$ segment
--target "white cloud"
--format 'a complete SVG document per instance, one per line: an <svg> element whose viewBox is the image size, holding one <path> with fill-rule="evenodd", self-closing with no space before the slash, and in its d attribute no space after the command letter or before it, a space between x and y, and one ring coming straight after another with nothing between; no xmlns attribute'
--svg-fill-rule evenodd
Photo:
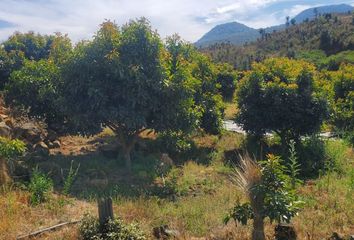
<svg viewBox="0 0 354 240"><path fill-rule="evenodd" d="M37 32L48 34L55 32L59 32L68 33L71 38L75 41L90 38L105 19L115 20L119 25L123 24L129 20L143 16L147 17L151 22L153 27L158 29L159 33L164 37L177 32L185 39L191 41L195 41L216 24L231 21L238 21L248 24L253 27L264 27L280 23L280 17L274 14L267 12L262 12L261 10L272 4L279 2L295 2L291 0L174 0L0 0L0 19L13 23L15 27L0 29L0 40L7 38L14 30L25 31L33 30ZM301 5L297 4L288 11L295 12L308 5ZM283 23L283 15L281 21Z"/></svg>

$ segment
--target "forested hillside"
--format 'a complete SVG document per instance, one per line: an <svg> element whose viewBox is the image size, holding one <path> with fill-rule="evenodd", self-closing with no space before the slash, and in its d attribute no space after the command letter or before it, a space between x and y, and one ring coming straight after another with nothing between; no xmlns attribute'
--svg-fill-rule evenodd
<svg viewBox="0 0 354 240"><path fill-rule="evenodd" d="M207 48L201 49L201 51L210 55L215 61L228 62L238 69L249 69L253 61L260 61L269 57L275 57L284 56L292 58L303 58L310 57L319 53L321 58L341 52L354 50L354 16L351 14L337 15L339 14L327 14L313 20L302 23L289 26L287 29L269 34L264 32L260 39L255 42L242 46L235 46L231 44L216 44ZM351 61L350 52L348 52L349 56L347 60Z"/></svg>

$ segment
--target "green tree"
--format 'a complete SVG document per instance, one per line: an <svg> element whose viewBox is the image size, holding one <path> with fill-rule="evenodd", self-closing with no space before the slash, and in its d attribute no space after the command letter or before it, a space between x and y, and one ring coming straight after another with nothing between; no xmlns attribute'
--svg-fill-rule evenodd
<svg viewBox="0 0 354 240"><path fill-rule="evenodd" d="M140 133L147 129L158 129L162 119L161 107L163 103L164 74L162 60L162 43L157 33L151 30L149 23L144 18L137 21L132 21L122 27L121 32L114 23L108 21L102 24L100 29L95 36L92 42L82 43L76 48L71 58L64 67L63 80L63 95L65 110L71 122L75 124L76 130L88 134L96 133L101 130L101 126L107 126L115 132L120 142L125 160L127 169L131 170L131 154Z"/></svg>
<svg viewBox="0 0 354 240"><path fill-rule="evenodd" d="M12 73L9 81L5 88L6 101L9 105L20 106L28 112L30 116L42 118L50 125L50 124L63 122L63 117L60 113L60 107L58 104L58 98L61 96L58 90L58 86L60 83L60 74L59 67L52 62L54 61L43 60L35 61L25 60L24 65L21 69L13 72Z"/></svg>
<svg viewBox="0 0 354 240"><path fill-rule="evenodd" d="M0 88L2 89L8 81L12 72L20 69L24 64L25 60L30 60L37 61L50 58L56 63L59 63L59 58L63 59L66 58L72 47L71 44L70 39L58 33L55 35L42 35L31 32L25 33L16 32L7 39L7 40L3 42L0 48Z"/></svg>
<svg viewBox="0 0 354 240"><path fill-rule="evenodd" d="M354 65L342 65L338 71L332 73L333 83L333 112L331 119L331 121L334 125L337 132L348 139L351 144L354 144Z"/></svg>
<svg viewBox="0 0 354 240"><path fill-rule="evenodd" d="M196 90L195 100L198 106L200 106L202 110L201 124L201 128L205 130L207 133L216 134L220 133L222 126L222 121L224 114L224 105L222 101L222 97L219 93L219 87L217 81L216 71L215 67L209 58L201 54L195 54L195 58L192 58L193 62L192 76L197 79L201 82L201 86Z"/></svg>
<svg viewBox="0 0 354 240"><path fill-rule="evenodd" d="M228 100L228 101L232 100L234 93L236 89L236 84L238 76L237 72L235 71L231 65L227 64L221 64L217 65L217 73L216 77L217 79L217 83L220 84L220 92L224 100Z"/></svg>
<svg viewBox="0 0 354 240"><path fill-rule="evenodd" d="M266 132L273 131L277 133L281 138L284 151L291 139L299 140L300 136L314 133L318 131L322 122L327 115L327 110L326 101L316 95L313 76L315 72L314 66L303 61L296 60L292 60L285 58L266 59L263 63L257 63L253 65L253 69L239 82L239 86L237 92L237 101L239 112L235 120L248 132L260 136Z"/></svg>
<svg viewBox="0 0 354 240"><path fill-rule="evenodd" d="M291 19L290 23L292 24L290 25L294 25L292 26L296 25L296 19L292 18L294 19Z"/></svg>
<svg viewBox="0 0 354 240"><path fill-rule="evenodd" d="M4 50L9 53L10 52L23 52L26 59L35 60L37 61L41 59L48 58L50 51L51 46L54 36L51 36L36 34L33 32L24 33L16 32L11 36L10 36L8 40L3 43Z"/></svg>
<svg viewBox="0 0 354 240"><path fill-rule="evenodd" d="M68 121L73 124L73 131L89 134L98 133L102 126L111 128L115 133L120 143L125 160L127 169L131 170L131 152L139 138L139 134L148 128L157 132L169 131L182 132L190 132L201 124L200 118L205 115L205 110L208 98L203 95L208 94L211 90L205 89L209 83L201 72L200 65L190 60L201 56L189 45L184 43L176 36L169 38L164 46L158 34L152 30L148 21L143 18L138 20L129 22L120 29L113 23L108 21L102 24L100 29L94 37L93 41L80 43L75 49L69 60L64 64L63 73L62 105ZM210 62L200 61L209 67ZM204 71L211 70L205 66Z"/></svg>

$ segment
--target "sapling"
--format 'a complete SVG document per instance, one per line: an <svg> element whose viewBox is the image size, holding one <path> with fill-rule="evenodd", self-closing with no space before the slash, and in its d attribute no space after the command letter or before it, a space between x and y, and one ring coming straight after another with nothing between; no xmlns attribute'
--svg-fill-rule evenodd
<svg viewBox="0 0 354 240"><path fill-rule="evenodd" d="M288 162L289 160L287 172L290 178L290 183L291 189L295 189L297 184L301 184L302 182L299 178L300 172L301 170L299 162L298 164L298 159L296 150L295 145L295 141L293 140L291 140L289 146L289 155Z"/></svg>
<svg viewBox="0 0 354 240"><path fill-rule="evenodd" d="M250 203L248 204L237 205L232 211L229 218L224 219L226 224L231 219L246 225L248 220L244 218L253 219L253 223L252 240L265 240L264 227L264 222L265 218L269 218L271 222L275 221L279 223L282 222L290 222L300 209L301 203L297 198L294 191L289 188L291 182L289 176L286 175L286 170L280 157L269 154L266 160L261 162L258 164L248 156L244 157L241 157L240 166L235 169L235 181L238 187L243 190L246 194Z"/></svg>

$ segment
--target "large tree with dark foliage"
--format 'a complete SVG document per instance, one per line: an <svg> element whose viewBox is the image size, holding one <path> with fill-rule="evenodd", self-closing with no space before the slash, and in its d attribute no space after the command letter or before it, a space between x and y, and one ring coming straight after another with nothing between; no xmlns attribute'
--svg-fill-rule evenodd
<svg viewBox="0 0 354 240"><path fill-rule="evenodd" d="M221 115L217 100L221 97L216 92L213 66L209 59L205 58L189 45L182 42L176 36L168 39L166 45L163 44L158 34L152 30L146 18L127 23L120 30L113 22L104 22L92 41L80 43L76 48L71 58L63 67L63 90L63 111L76 132L81 132L85 134L92 134L100 131L102 126L111 128L116 134L119 139L128 170L131 169L131 153L139 137L140 133L148 129L156 131L176 131L189 132L201 125L202 127L211 131L215 131L215 125L220 126Z"/></svg>
<svg viewBox="0 0 354 240"><path fill-rule="evenodd" d="M315 68L310 64L303 61L292 60L283 58L277 59L268 59L261 63L254 64L252 69L240 82L237 94L237 100L239 111L236 121L241 124L245 130L256 135L261 135L266 132L273 131L277 133L281 138L284 147L292 138L298 140L300 136L311 134L319 130L321 124L326 116L327 108L325 101L316 96L314 89L314 74Z"/></svg>

